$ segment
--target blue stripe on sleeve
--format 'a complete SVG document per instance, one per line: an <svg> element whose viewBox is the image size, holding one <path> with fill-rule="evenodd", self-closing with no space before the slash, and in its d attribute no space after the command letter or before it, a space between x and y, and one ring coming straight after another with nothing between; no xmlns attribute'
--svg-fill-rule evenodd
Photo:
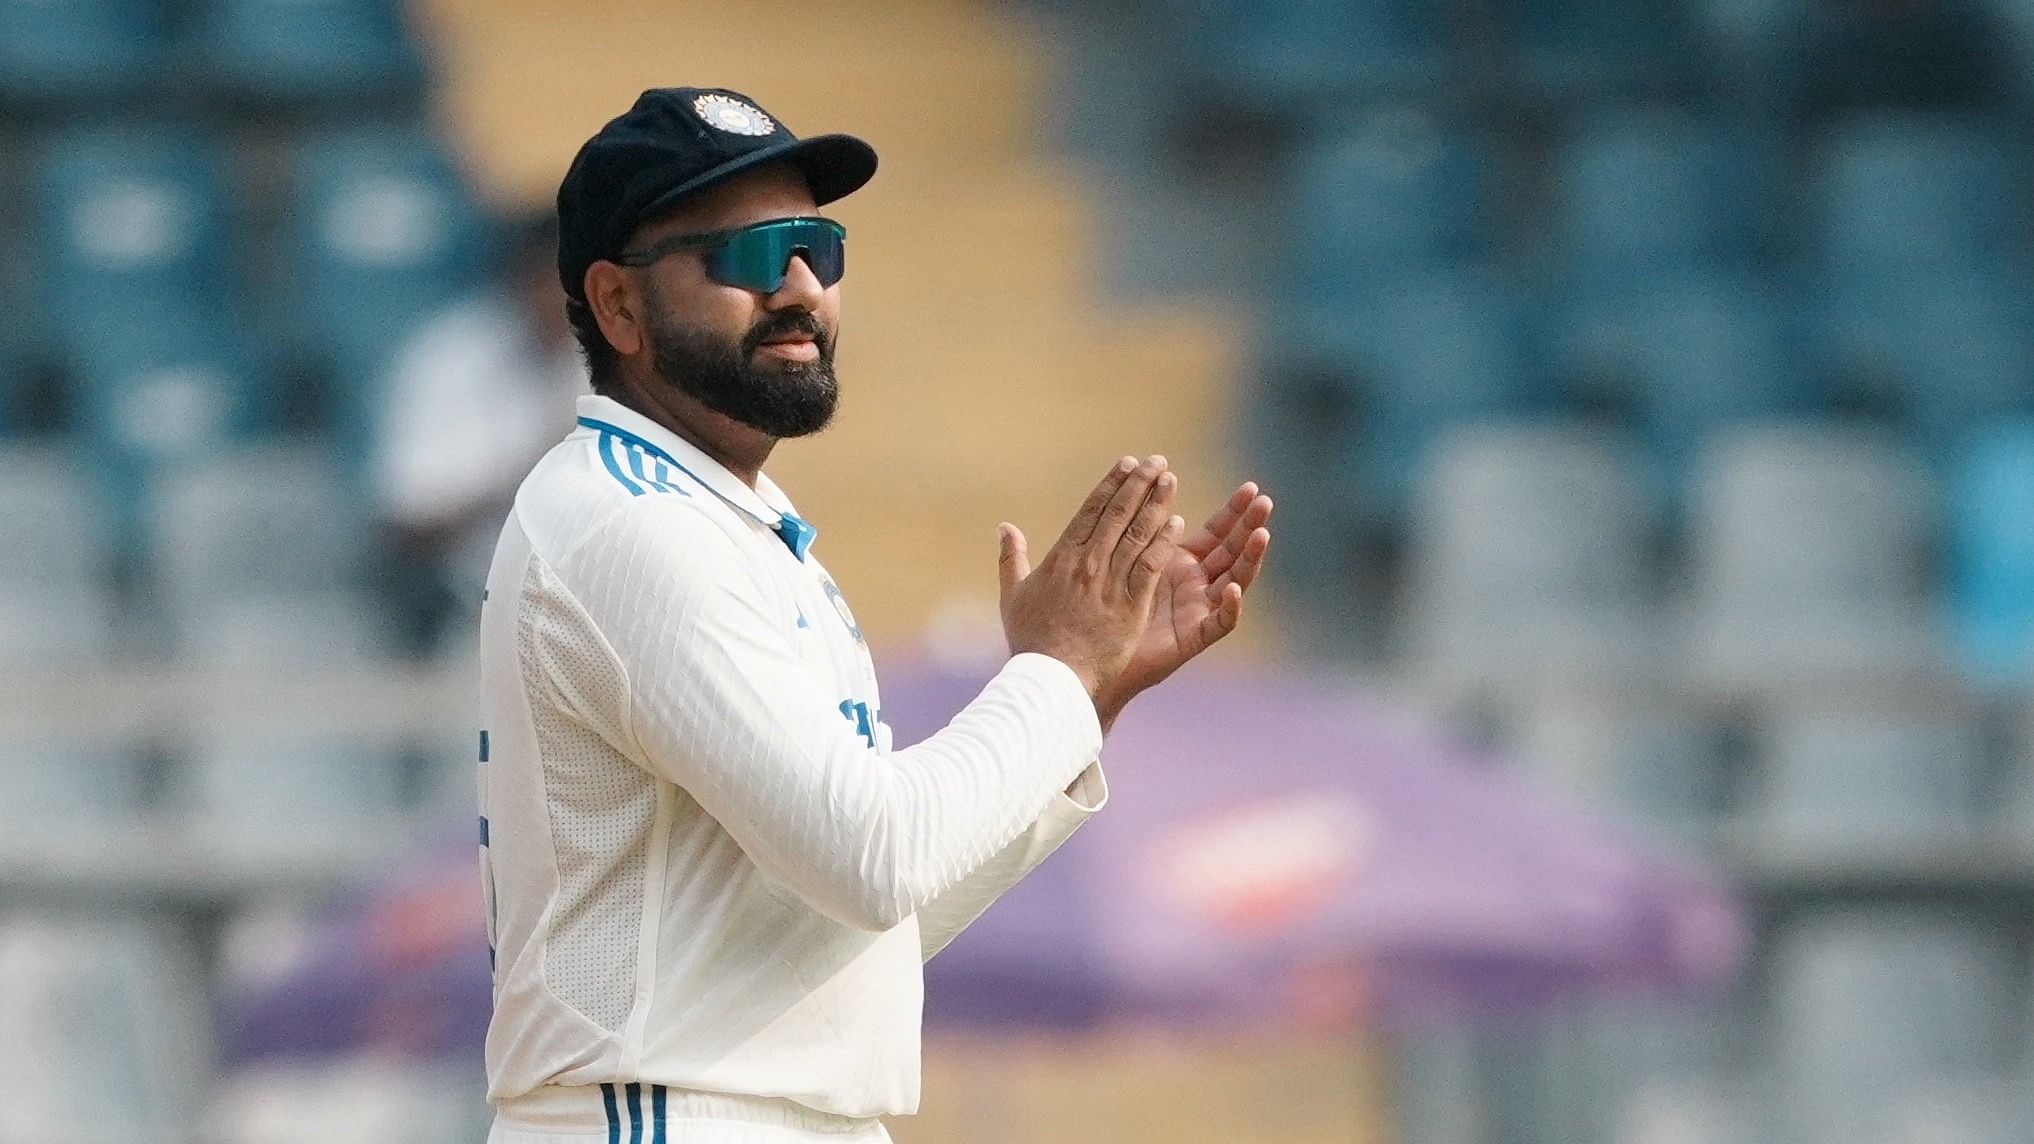
<svg viewBox="0 0 2034 1144"><path fill-rule="evenodd" d="M614 1085L610 1082L605 1082L600 1085L607 1120L609 1144L620 1144L620 1120L617 1108Z"/></svg>
<svg viewBox="0 0 2034 1144"><path fill-rule="evenodd" d="M631 1082L626 1085L626 1097L630 1120L630 1144L642 1144L641 1083Z"/></svg>
<svg viewBox="0 0 2034 1144"><path fill-rule="evenodd" d="M652 1110L653 1144L667 1144L665 1120L666 1120L666 1087L660 1083L652 1086Z"/></svg>
<svg viewBox="0 0 2034 1144"><path fill-rule="evenodd" d="M598 446L604 464L612 476L618 481L634 496L644 495L645 489L630 479L622 470L616 457L617 440L613 434L603 433L600 438Z"/></svg>
<svg viewBox="0 0 2034 1144"><path fill-rule="evenodd" d="M479 731L479 746L478 761L487 763L490 759L490 745L489 734L487 730L483 729Z"/></svg>

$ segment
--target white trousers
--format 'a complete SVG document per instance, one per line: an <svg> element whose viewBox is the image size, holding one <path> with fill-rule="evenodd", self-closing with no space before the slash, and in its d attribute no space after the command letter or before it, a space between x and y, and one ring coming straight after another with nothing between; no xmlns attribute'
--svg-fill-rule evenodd
<svg viewBox="0 0 2034 1144"><path fill-rule="evenodd" d="M752 1124L737 1121L681 1120L666 1117L666 1134L660 1138L653 1137L646 1131L642 1144L662 1138L670 1144L890 1144L890 1138L880 1124L854 1134L830 1134L775 1125ZM536 1132L507 1128L497 1118L488 1136L488 1144L603 1144L612 1138L605 1132L584 1133ZM619 1138L625 1144L632 1138L625 1133Z"/></svg>
<svg viewBox="0 0 2034 1144"><path fill-rule="evenodd" d="M574 1087L549 1087L498 1105L487 1144L891 1144L880 1120L847 1118L821 1113L787 1100L668 1089L657 1084L615 1084Z"/></svg>

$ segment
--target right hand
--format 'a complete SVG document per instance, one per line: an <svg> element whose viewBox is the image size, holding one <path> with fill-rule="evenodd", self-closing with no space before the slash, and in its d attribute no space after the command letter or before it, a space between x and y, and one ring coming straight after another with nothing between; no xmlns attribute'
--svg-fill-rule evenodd
<svg viewBox="0 0 2034 1144"><path fill-rule="evenodd" d="M1153 595L1183 531L1182 519L1170 514L1177 483L1161 455L1140 462L1124 456L1091 492L1052 548L1033 570L1023 533L1013 523L1000 525L1001 615L1011 654L1034 651L1058 659L1074 671L1094 697L1103 693L1127 667L1150 614Z"/></svg>

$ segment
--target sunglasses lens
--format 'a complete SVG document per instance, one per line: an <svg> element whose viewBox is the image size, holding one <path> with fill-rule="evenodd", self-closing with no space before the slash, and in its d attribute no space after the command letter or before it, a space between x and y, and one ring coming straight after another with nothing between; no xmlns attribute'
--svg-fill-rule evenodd
<svg viewBox="0 0 2034 1144"><path fill-rule="evenodd" d="M764 223L737 232L708 257L708 269L717 282L763 292L773 292L781 287L787 265L794 255L803 256L822 286L832 286L844 275L844 227L827 219L794 219Z"/></svg>

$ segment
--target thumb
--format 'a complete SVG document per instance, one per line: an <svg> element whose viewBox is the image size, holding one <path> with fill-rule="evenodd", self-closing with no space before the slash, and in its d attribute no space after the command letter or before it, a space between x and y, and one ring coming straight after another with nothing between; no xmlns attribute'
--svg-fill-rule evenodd
<svg viewBox="0 0 2034 1144"><path fill-rule="evenodd" d="M1006 522L999 525L999 576L1001 593L1006 599L1010 592L1030 574L1031 569L1025 536L1017 526Z"/></svg>

